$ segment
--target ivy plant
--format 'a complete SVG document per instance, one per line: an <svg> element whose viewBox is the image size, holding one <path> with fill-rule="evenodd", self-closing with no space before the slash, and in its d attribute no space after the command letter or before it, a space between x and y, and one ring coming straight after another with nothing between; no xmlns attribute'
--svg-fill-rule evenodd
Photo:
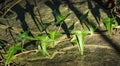
<svg viewBox="0 0 120 66"><path fill-rule="evenodd" d="M88 32L87 30L82 30L84 31L73 31L74 34L72 40L71 38L71 42L76 43L78 45L78 49L79 49L81 55L83 55L84 51L84 40L85 36L89 33Z"/></svg>
<svg viewBox="0 0 120 66"><path fill-rule="evenodd" d="M39 43L38 47L37 52L39 52L46 56L50 57L50 55L47 49L49 45L49 44L53 44L53 48L55 43L56 38L58 38L61 34L60 33L55 31L56 32L52 32L48 33L49 35L50 36L46 35L43 35L35 37L36 38L34 39L39 41Z"/></svg>
<svg viewBox="0 0 120 66"><path fill-rule="evenodd" d="M21 50L25 50L22 48L21 47L21 43L18 43L10 47L6 55L5 64L5 66L7 66L15 57L14 56L16 52L17 54L17 51Z"/></svg>
<svg viewBox="0 0 120 66"><path fill-rule="evenodd" d="M55 21L56 23L54 24L58 25L64 22L64 21L70 14L70 13L65 16L62 15L55 10L53 13L55 17Z"/></svg>
<svg viewBox="0 0 120 66"><path fill-rule="evenodd" d="M114 17L112 18L107 18L103 19L103 22L106 28L107 29L110 36L111 37L112 37L112 33L113 29L115 26L115 22L116 18Z"/></svg>

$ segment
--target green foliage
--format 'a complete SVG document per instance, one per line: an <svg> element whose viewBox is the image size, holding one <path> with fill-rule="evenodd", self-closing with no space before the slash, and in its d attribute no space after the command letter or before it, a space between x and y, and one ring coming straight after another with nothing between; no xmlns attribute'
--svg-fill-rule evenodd
<svg viewBox="0 0 120 66"><path fill-rule="evenodd" d="M23 50L23 48L21 48L21 43L19 43L15 44L15 45L10 47L7 53L5 61L5 66L7 66L7 64L9 64L14 58L14 54L19 50Z"/></svg>
<svg viewBox="0 0 120 66"><path fill-rule="evenodd" d="M94 33L95 29L95 27L91 20L89 19L88 18L89 11L87 9L82 16L80 18L82 22L81 21L82 27L84 23L87 22L86 24L87 24L89 31L90 34L92 35Z"/></svg>
<svg viewBox="0 0 120 66"><path fill-rule="evenodd" d="M27 33L28 32L23 32L25 33L20 34L22 33L18 34L18 38L19 36L17 43L9 48L8 53L7 51L5 62L5 66L7 66L7 64L9 64L14 58L15 53L20 50L24 50L21 46L22 42L28 40L26 39L31 39L30 35L29 37Z"/></svg>
<svg viewBox="0 0 120 66"><path fill-rule="evenodd" d="M27 32L20 34L18 34L19 38L19 42L25 41L28 40L37 40L39 44L38 47L38 49L36 51L41 53L46 56L50 57L50 55L47 49L49 48L47 47L51 44L53 44L53 48L54 46L55 41L61 34L58 32L54 31L52 32L47 33L49 34L44 34L34 37L29 36L28 37Z"/></svg>
<svg viewBox="0 0 120 66"><path fill-rule="evenodd" d="M78 45L78 49L79 49L81 55L83 55L84 51L84 39L87 34L88 34L88 31L84 30L82 31L76 31L72 32L75 33L72 39L71 38L71 42L76 43Z"/></svg>
<svg viewBox="0 0 120 66"><path fill-rule="evenodd" d="M50 32L49 34L50 38L53 42L53 46L54 48L55 41L60 35L61 37L61 33L54 31L55 32Z"/></svg>
<svg viewBox="0 0 120 66"><path fill-rule="evenodd" d="M5 66L7 66L14 58L15 53L17 53L17 51L22 50L24 49L22 48L21 47L21 42L28 40L36 40L38 41L38 45L36 50L37 54L38 52L44 55L44 56L51 57L51 56L48 50L50 44L52 44L53 48L55 46L55 42L58 37L61 36L61 33L55 31L51 32L47 32L46 30L51 24L52 26L52 22L48 22L50 23L41 23L42 29L42 31L46 31L46 34L44 34L34 37L28 36L28 32L23 32L25 33L18 34L18 38L19 36L17 43L13 46L10 47L6 55L5 64ZM81 31L76 31L78 30L73 31L74 27L74 23L71 25L69 25L71 26L67 29L74 34L71 40L71 42L76 43L78 47L79 51L81 55L84 55L84 48L85 36L90 33L92 35L94 32L96 28L95 27L95 26L89 18L88 20L88 16L89 12L88 10L86 11L84 12L86 13L81 14L83 15L78 18L81 20L81 24L83 27L84 23L88 28L90 30L84 30L84 29ZM103 19L103 22L105 26L108 31L109 35L112 36L113 27L114 28L120 28L120 26L116 26L115 23L115 17L111 18L107 18ZM70 13L64 16L60 14L62 13L58 12L56 10L54 11L53 12L55 19L55 25L59 25L63 23L64 23L64 21L70 14ZM117 6L115 7L120 6L120 2L119 1L116 5ZM4 18L0 18L0 21L7 20ZM2 44L0 44L0 47L2 47ZM5 24L1 22L0 24Z"/></svg>
<svg viewBox="0 0 120 66"><path fill-rule="evenodd" d="M89 11L88 10L86 11L85 12L83 15L81 15L80 19L83 21L87 19Z"/></svg>
<svg viewBox="0 0 120 66"><path fill-rule="evenodd" d="M37 52L39 52L46 56L50 57L50 55L47 49L50 43L51 45L53 42L53 47L56 39L57 38L61 35L61 34L57 32L51 32L50 31L49 36L45 35L43 35L35 37L39 42L39 43L38 47Z"/></svg>
<svg viewBox="0 0 120 66"><path fill-rule="evenodd" d="M92 36L93 35L96 28L94 24L93 24L91 20L88 19L88 22L89 32Z"/></svg>
<svg viewBox="0 0 120 66"><path fill-rule="evenodd" d="M52 40L54 40L60 36L61 34L61 33L54 31L53 32L49 32L49 35Z"/></svg>
<svg viewBox="0 0 120 66"><path fill-rule="evenodd" d="M18 42L24 41L28 39L28 37L29 37L27 33L29 32L25 32L23 33L18 34Z"/></svg>
<svg viewBox="0 0 120 66"><path fill-rule="evenodd" d="M87 25L86 26L88 27L89 31L88 30L84 30L84 29L81 31L73 31L73 35L74 33L72 40L71 38L71 42L76 43L78 45L78 49L79 49L81 55L83 55L84 51L84 39L86 35L90 33L92 35L93 34L95 30L95 26L94 25L90 19L88 19L88 15L89 11L88 10L86 11L85 12L80 18L82 22L81 23L82 27L83 26L85 22ZM72 27L73 27L73 26L72 25Z"/></svg>
<svg viewBox="0 0 120 66"><path fill-rule="evenodd" d="M63 22L70 14L70 13L65 16L63 16L59 13L55 11L54 10L54 14L56 22L55 24L57 25L63 23Z"/></svg>
<svg viewBox="0 0 120 66"><path fill-rule="evenodd" d="M18 34L18 42L23 42L27 40L34 40L36 39L28 35L28 32L30 31L26 32L25 32Z"/></svg>
<svg viewBox="0 0 120 66"><path fill-rule="evenodd" d="M82 14L80 18L82 26L84 25L82 24L84 24L86 19L87 19L89 11L88 10L84 12L83 15Z"/></svg>
<svg viewBox="0 0 120 66"><path fill-rule="evenodd" d="M71 24L69 28L68 29L70 33L74 28L75 23L72 24L72 26Z"/></svg>
<svg viewBox="0 0 120 66"><path fill-rule="evenodd" d="M47 49L50 43L54 41L52 40L46 35L41 35L43 36L38 36L36 37L39 42L39 43L38 47L37 52L39 52L46 56L50 57L50 55Z"/></svg>
<svg viewBox="0 0 120 66"><path fill-rule="evenodd" d="M107 29L110 36L111 37L112 36L112 32L115 25L115 17L113 18L107 18L103 19L103 22L106 28Z"/></svg>

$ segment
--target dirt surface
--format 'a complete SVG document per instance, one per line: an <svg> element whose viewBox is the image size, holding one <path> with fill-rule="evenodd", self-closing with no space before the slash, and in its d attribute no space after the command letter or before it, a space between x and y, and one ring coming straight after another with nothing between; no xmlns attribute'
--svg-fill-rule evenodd
<svg viewBox="0 0 120 66"><path fill-rule="evenodd" d="M96 24L94 25L101 26L98 28L102 31L98 32L94 32L96 33L92 35L87 35L85 38L85 47L84 56L80 55L79 51L76 45L72 45L69 40L69 39L66 38L66 35L61 36L57 42L57 46L56 44L55 48L49 48L49 51L51 55L51 59L48 58L40 54L36 54L35 50L33 50L37 47L28 41L29 45L26 48L25 52L16 55L16 57L14 61L16 66L120 66L120 35L118 30L116 33L115 32L112 38L110 38L106 30L105 32L104 33L105 28L103 25L102 20L100 19L106 18L104 17L110 16L110 11L99 4L93 1L91 3L86 0L69 0L71 1L71 5L69 5L64 1L62 1L60 6L59 9L62 15L67 15L65 14L71 13L65 21L65 23L69 26L73 23L75 23L75 29L78 30L82 30L82 25L81 27L80 21L78 15L80 16L82 14L87 10L89 10L88 18L89 18ZM40 34L41 34L38 27L37 28L35 22L36 21L38 22L37 23L42 19L43 22L46 23L53 21L54 21L54 17L52 13L52 9L48 7L45 3L48 0L42 0L38 1L38 6L33 6L34 2L32 1L28 1L31 3L27 3L23 0L21 2L11 9L11 13L6 16L8 20L2 19L2 21L0 21L0 41L4 39L7 43L6 47L8 50L8 47L14 44L17 39L18 38L16 34L20 33L25 31L25 28L22 26L24 25L28 27L33 35L36 36ZM51 26L48 29L48 31L54 31L60 27L53 26L55 27ZM34 11L29 11L27 7L27 6L31 6L31 9L29 9ZM41 16L40 18L38 11L37 13L37 8L39 9ZM13 28L9 31L8 27L12 27ZM11 33L12 33L14 38L15 38L15 42L13 39ZM62 33L64 32L61 28L60 31ZM7 24L9 21L10 25ZM39 25L40 29L41 31L41 27ZM32 18L33 14L35 17L33 17ZM119 23L119 19L117 22ZM34 18L35 18L35 20L34 22ZM6 31L7 29L7 33Z"/></svg>
<svg viewBox="0 0 120 66"><path fill-rule="evenodd" d="M57 44L55 48L50 48L50 51L49 49L51 56L52 54L52 58L50 59L39 54L35 55L37 54L33 51L26 53L20 54L22 55L17 55L18 58L15 60L20 60L21 63L26 65L26 66L30 65L28 66L49 66L47 65L52 66L112 66L114 65L119 66L120 64L120 58L119 51L116 51L116 48L115 48L109 45L111 44L102 40L105 40L100 37L101 36L95 35L94 38L90 36L86 36L90 38L86 40L90 41L87 43L85 43L85 49L84 54L85 55L81 56L77 47L77 45L75 45L73 46L69 41L65 41ZM97 40L95 39L100 38ZM119 45L120 47L120 44L116 44ZM92 39L94 40L91 40Z"/></svg>

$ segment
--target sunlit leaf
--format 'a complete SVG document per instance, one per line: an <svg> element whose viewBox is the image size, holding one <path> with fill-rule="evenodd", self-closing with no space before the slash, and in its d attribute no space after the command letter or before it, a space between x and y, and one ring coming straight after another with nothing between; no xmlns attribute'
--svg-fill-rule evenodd
<svg viewBox="0 0 120 66"><path fill-rule="evenodd" d="M53 39L54 40L60 36L61 36L61 33L59 32L54 31L49 33L50 39Z"/></svg>
<svg viewBox="0 0 120 66"><path fill-rule="evenodd" d="M60 36L61 36L61 33L59 32L54 31L49 33L50 38L53 42L53 47L54 47L56 39Z"/></svg>
<svg viewBox="0 0 120 66"><path fill-rule="evenodd" d="M39 52L43 54L43 55L50 56L49 53L47 49L50 43L54 41L52 40L46 35L42 35L40 36L35 37L37 38L37 39L40 43L38 46L37 52Z"/></svg>
<svg viewBox="0 0 120 66"><path fill-rule="evenodd" d="M43 54L44 55L50 56L50 55L47 49L48 47L48 43L44 43L42 44L42 48L43 52L42 50Z"/></svg>
<svg viewBox="0 0 120 66"><path fill-rule="evenodd" d="M88 33L88 31L84 30L82 31L74 31L75 34L74 35L72 39L71 38L71 42L77 43L79 51L80 51L81 55L83 55L84 51L84 39L85 37Z"/></svg>
<svg viewBox="0 0 120 66"><path fill-rule="evenodd" d="M40 45L38 45L37 54L39 52L46 56L50 56L49 51L48 53L47 46L45 45L49 45L44 43Z"/></svg>
<svg viewBox="0 0 120 66"><path fill-rule="evenodd" d="M57 37L58 38L61 34L58 32L55 31L47 33L49 34L49 36L47 35L42 35L35 37L37 41L38 40L40 44L38 46L37 52L39 52L46 56L49 56L50 58L50 55L48 51L48 48L49 44L54 43Z"/></svg>
<svg viewBox="0 0 120 66"><path fill-rule="evenodd" d="M14 59L14 54L19 50L23 50L23 48L21 48L21 43L17 43L16 45L10 47L7 53L5 61L5 66L7 66L7 63L8 65L11 61L12 60Z"/></svg>
<svg viewBox="0 0 120 66"><path fill-rule="evenodd" d="M74 34L73 37L71 40L71 42L77 44L76 36Z"/></svg>

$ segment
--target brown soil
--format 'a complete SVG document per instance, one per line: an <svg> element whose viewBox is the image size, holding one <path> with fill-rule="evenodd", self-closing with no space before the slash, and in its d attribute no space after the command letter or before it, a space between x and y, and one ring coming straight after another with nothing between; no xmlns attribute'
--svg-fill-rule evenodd
<svg viewBox="0 0 120 66"><path fill-rule="evenodd" d="M114 66L114 65L118 66L120 65L120 61L119 50L113 46L111 46L111 44L101 37L100 34L95 34L92 36L89 35L85 38L87 38L84 46L85 46L84 56L80 55L77 45L74 45L74 46L67 40L64 39L66 38L62 38L57 44L59 44L54 47L56 48L49 48L49 51L51 55L51 58L46 57L41 55L42 54L36 54L35 51L36 50L26 51L20 54L17 54L16 57L17 57L15 61L14 59L15 63L18 59L21 64L25 64L27 66L49 66L47 65L52 66ZM119 36L118 38L115 34L112 39L115 39L115 41L111 40L111 41L115 42L116 46L119 46L120 48L120 44L118 40L119 40Z"/></svg>

